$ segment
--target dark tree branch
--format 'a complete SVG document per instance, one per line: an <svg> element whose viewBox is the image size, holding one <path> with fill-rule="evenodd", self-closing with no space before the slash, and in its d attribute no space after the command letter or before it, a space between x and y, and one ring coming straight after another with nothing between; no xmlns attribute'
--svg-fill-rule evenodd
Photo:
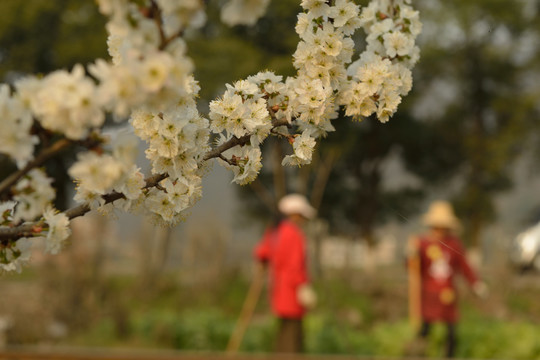
<svg viewBox="0 0 540 360"><path fill-rule="evenodd" d="M0 229L0 240L12 239L13 240L24 237L36 236L35 228L43 224L43 220L27 223L11 228L4 228ZM65 211L64 213L70 220L84 215L92 209L86 204L81 204ZM168 177L168 174L158 174L145 179L146 184L144 187L145 189L155 187L159 182ZM113 202L124 197L123 193L113 192L102 196L106 204Z"/></svg>
<svg viewBox="0 0 540 360"><path fill-rule="evenodd" d="M163 19L161 10L155 1L156 0L152 0L150 7L150 16L155 22L159 32L160 38L160 43L158 49L162 51L173 41L177 38L182 37L184 33L184 29L180 28L177 32L169 37L167 37L164 31L163 26Z"/></svg>
<svg viewBox="0 0 540 360"><path fill-rule="evenodd" d="M327 155L322 159L321 164L316 171L315 176L314 183L312 189L310 198L312 206L313 206L318 210L320 208L330 175L333 169L336 162L341 155L341 151L335 149L331 149Z"/></svg>
<svg viewBox="0 0 540 360"><path fill-rule="evenodd" d="M47 148L33 160L30 162L23 168L12 174L3 180L0 184L0 195L3 199L6 197L5 193L20 179L25 175L32 169L41 165L50 158L54 156L68 147L73 143L67 139L62 139L55 142L51 147Z"/></svg>
<svg viewBox="0 0 540 360"><path fill-rule="evenodd" d="M231 159L227 159L226 157L221 154L217 157L220 159L232 166L236 166L237 164L236 162Z"/></svg>
<svg viewBox="0 0 540 360"><path fill-rule="evenodd" d="M210 159L215 158L227 150L234 147L238 145L242 146L248 143L251 135L245 135L239 138L234 136L230 139L216 148L212 150L205 154L202 161L206 161ZM274 128L281 126L285 126L290 125L286 119L278 120L272 117L272 124Z"/></svg>
<svg viewBox="0 0 540 360"><path fill-rule="evenodd" d="M236 146L242 146L248 143L251 135L245 135L239 138L234 136L230 139L224 143L214 149L207 152L203 158L203 162L220 156L224 152Z"/></svg>
<svg viewBox="0 0 540 360"><path fill-rule="evenodd" d="M165 33L163 29L163 21L162 17L161 10L155 1L156 0L151 0L150 11L150 15L151 17L154 21L155 22L159 32L160 38L160 44L159 49L162 50L167 46L163 44L167 41Z"/></svg>
<svg viewBox="0 0 540 360"><path fill-rule="evenodd" d="M28 237L35 236L40 232L33 231L39 226L43 224L43 220L26 223L19 226L0 228L0 241L11 240L16 240L23 237ZM214 158L223 158L222 153L236 146L242 146L247 144L250 139L250 135L245 135L239 138L233 137L219 146L207 152L203 157L201 163ZM84 215L92 209L86 204L81 204L65 211L64 213L70 220ZM31 163L33 163L45 156L46 152L48 158L59 151L58 146L61 149L72 143L64 139L59 141L45 151ZM142 188L147 189L158 186L158 183L170 176L167 174L157 174L145 179L146 185ZM106 204L113 202L124 197L122 193L113 192L102 196ZM272 124L273 128L290 124L285 120L277 120L273 117ZM53 147L57 151L52 151Z"/></svg>

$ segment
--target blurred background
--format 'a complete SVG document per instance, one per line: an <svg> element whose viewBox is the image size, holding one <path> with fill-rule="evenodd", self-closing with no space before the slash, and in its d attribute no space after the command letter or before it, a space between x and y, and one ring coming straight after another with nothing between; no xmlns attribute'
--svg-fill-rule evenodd
<svg viewBox="0 0 540 360"><path fill-rule="evenodd" d="M399 356L414 335L407 319L407 281L403 248L409 235L423 231L419 218L433 199L451 200L464 226L462 235L469 257L491 289L488 300L477 300L463 285L458 357L540 359L540 230L517 236L540 221L540 56L540 3L536 0L416 0L424 27L420 37L421 59L414 70L414 87L390 122L382 125L372 118L359 123L342 117L334 121L337 130L318 145L312 166L283 169L279 164L288 147L270 138L264 145L264 167L257 181L243 188L230 183L230 173L216 165L204 183L204 196L185 223L170 229L156 228L146 220L122 214L117 221L94 214L74 220L71 245L59 256L36 255L21 275L3 275L0 280L0 346L67 346L224 351L253 276L252 250L270 220L273 203L287 192L305 193L318 211L318 219L308 224L310 270L320 305L306 317L306 346L309 353ZM47 73L59 68L70 69L76 63L88 64L98 57L107 58L105 21L92 0L1 0L0 5L0 79L7 84L28 73ZM209 1L207 23L202 30L186 35L202 89L199 110L206 112L209 101L223 93L226 84L268 68L284 76L295 74L290 60L299 39L293 29L300 9L298 0L273 0L266 15L256 26L227 28L219 22L220 0ZM266 352L272 350L276 324L269 310L268 298L263 293L242 344L241 352ZM58 209L70 208L73 186L65 173L75 155L66 154L46 164L47 171L57 179ZM429 355L440 355L444 329L438 327L430 338ZM0 180L15 168L7 159L0 157ZM357 48L362 51L364 34L360 29L356 36ZM141 166L147 167L141 147ZM120 131L111 124L109 134Z"/></svg>

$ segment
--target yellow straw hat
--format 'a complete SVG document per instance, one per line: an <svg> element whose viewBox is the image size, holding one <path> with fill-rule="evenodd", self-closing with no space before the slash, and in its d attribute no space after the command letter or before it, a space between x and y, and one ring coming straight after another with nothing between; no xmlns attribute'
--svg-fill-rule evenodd
<svg viewBox="0 0 540 360"><path fill-rule="evenodd" d="M460 222L454 213L452 206L449 202L443 201L434 201L430 206L427 212L423 215L422 220L425 225L429 227L438 227L445 228L457 231L460 230L461 226Z"/></svg>

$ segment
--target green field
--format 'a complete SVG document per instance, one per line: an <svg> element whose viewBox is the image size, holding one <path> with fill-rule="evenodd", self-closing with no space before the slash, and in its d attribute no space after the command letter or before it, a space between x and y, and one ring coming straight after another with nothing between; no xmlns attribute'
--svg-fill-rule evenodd
<svg viewBox="0 0 540 360"><path fill-rule="evenodd" d="M66 346L140 348L159 348L183 350L224 351L250 284L241 277L231 274L218 282L195 286L179 286L176 276L157 281L150 287L142 287L136 278L128 277L115 277L107 279L99 285L100 289L94 300L78 304L78 314L70 320L67 308L63 315L66 323L71 322L69 335L54 341L56 345ZM306 351L313 354L345 354L401 357L414 335L407 318L406 284L397 270L390 270L378 275L330 275L314 283L319 295L319 306L305 318ZM475 298L464 288L462 292L461 321L458 328L459 341L457 358L540 359L540 308L538 302L540 277L531 274L524 277L516 274L510 276L510 284L497 284L492 280L491 297L485 302ZM268 310L267 294L263 293L242 343L241 352L272 352L276 323ZM434 357L442 355L444 329L443 325L435 327L429 340L427 354Z"/></svg>

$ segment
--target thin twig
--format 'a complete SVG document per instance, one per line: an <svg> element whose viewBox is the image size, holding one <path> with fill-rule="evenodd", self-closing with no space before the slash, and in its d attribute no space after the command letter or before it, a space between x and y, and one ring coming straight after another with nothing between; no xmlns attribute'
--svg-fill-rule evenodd
<svg viewBox="0 0 540 360"><path fill-rule="evenodd" d="M3 180L0 184L0 195L3 195L13 185L21 178L28 173L32 169L41 165L46 161L53 156L57 154L72 144L71 140L65 139L61 139L56 142L51 146L39 154L35 159L30 162L23 168L12 174Z"/></svg>
<svg viewBox="0 0 540 360"><path fill-rule="evenodd" d="M151 0L151 15L155 22L159 32L160 38L160 43L158 47L159 51L165 50L168 45L177 38L182 37L184 33L184 29L180 28L177 32L169 37L167 37L163 28L163 19L161 10L155 1L156 0Z"/></svg>
<svg viewBox="0 0 540 360"><path fill-rule="evenodd" d="M158 174L153 176L152 176L145 179L146 185L142 188L145 189L151 188L155 186L160 182L165 179L170 175L166 174Z"/></svg>
<svg viewBox="0 0 540 360"><path fill-rule="evenodd" d="M280 138L284 138L288 139L292 136L288 133L282 133L276 130L276 128L272 128L270 132L274 135Z"/></svg>
<svg viewBox="0 0 540 360"><path fill-rule="evenodd" d="M242 146L248 143L250 139L250 135L245 135L239 138L234 136L230 139L216 148L207 152L203 158L203 162L220 156L224 152L238 145Z"/></svg>
<svg viewBox="0 0 540 360"><path fill-rule="evenodd" d="M165 50L168 45L174 40L177 38L182 37L184 33L184 29L179 29L176 34L174 34L169 37L162 40L160 46L159 45L159 50Z"/></svg>
<svg viewBox="0 0 540 360"><path fill-rule="evenodd" d="M155 1L156 0L151 0L151 6L150 8L151 16L154 20L158 29L160 37L160 50L162 50L161 46L165 47L167 45L163 46L163 45L167 40L165 33L163 29L163 21L162 17L161 10Z"/></svg>
<svg viewBox="0 0 540 360"><path fill-rule="evenodd" d="M336 162L341 155L341 151L335 149L331 149L327 155L322 159L321 164L316 171L315 176L314 183L312 189L310 198L312 206L318 210L320 208L322 201L327 185L329 179Z"/></svg>
<svg viewBox="0 0 540 360"><path fill-rule="evenodd" d="M217 157L220 159L232 166L236 166L238 164L231 159L228 159L224 156L221 154Z"/></svg>
<svg viewBox="0 0 540 360"><path fill-rule="evenodd" d="M11 239L16 239L35 235L34 228L42 224L42 220L39 221L26 223L12 228L4 228L0 229L0 240ZM65 211L64 213L70 220L84 215L92 209L86 204L81 204ZM146 184L144 188L150 188L156 186L162 180L169 176L166 174L158 174L145 179ZM106 204L113 202L119 199L124 198L124 194L116 192L113 192L102 196Z"/></svg>

